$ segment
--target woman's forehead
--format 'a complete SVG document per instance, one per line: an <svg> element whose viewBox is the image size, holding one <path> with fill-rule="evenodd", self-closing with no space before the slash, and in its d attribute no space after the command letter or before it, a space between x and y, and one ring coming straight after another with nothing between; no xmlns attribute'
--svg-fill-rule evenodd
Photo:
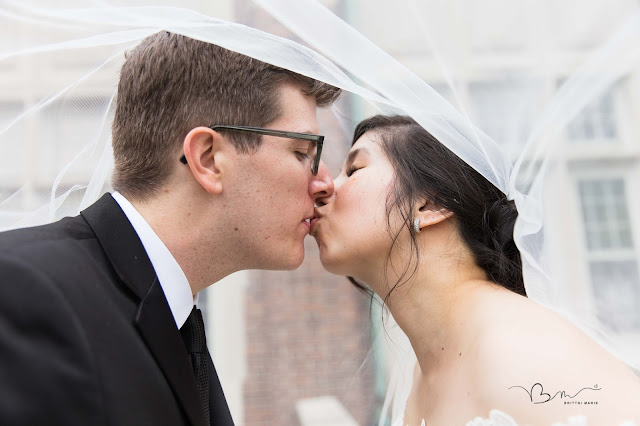
<svg viewBox="0 0 640 426"><path fill-rule="evenodd" d="M351 151L361 148L365 147L370 148L375 145L375 146L379 145L380 137L379 133L374 130L370 130L362 135L352 144Z"/></svg>

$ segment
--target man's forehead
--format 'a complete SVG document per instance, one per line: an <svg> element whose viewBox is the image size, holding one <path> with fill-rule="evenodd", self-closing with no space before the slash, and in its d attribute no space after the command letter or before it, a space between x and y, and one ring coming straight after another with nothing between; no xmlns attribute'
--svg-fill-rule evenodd
<svg viewBox="0 0 640 426"><path fill-rule="evenodd" d="M279 116L268 127L276 129L276 125L280 127L278 130L284 130L302 133L318 134L318 128L316 110L317 110L315 98L304 94L299 86L286 84L279 89Z"/></svg>

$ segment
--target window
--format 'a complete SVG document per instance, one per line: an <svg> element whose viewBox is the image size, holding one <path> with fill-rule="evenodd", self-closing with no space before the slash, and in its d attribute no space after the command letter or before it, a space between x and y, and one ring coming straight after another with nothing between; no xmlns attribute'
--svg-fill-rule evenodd
<svg viewBox="0 0 640 426"><path fill-rule="evenodd" d="M42 127L44 136L38 143L39 149L46 150L47 154L38 157L40 162L36 165L40 174L49 180L57 176L62 168L75 161L65 175L73 181L88 179L95 170L95 165L110 132L109 118L104 115L111 99L102 97L82 98L68 96L61 99L49 105L43 117ZM75 158L83 149L87 149L82 158Z"/></svg>
<svg viewBox="0 0 640 426"><path fill-rule="evenodd" d="M535 82L517 77L513 79L471 82L468 86L472 110L475 117L475 123L499 144L504 146L512 145L517 152L521 149L521 145L526 141L531 131L540 95L540 85Z"/></svg>
<svg viewBox="0 0 640 426"><path fill-rule="evenodd" d="M582 213L585 226L587 245L590 251L613 249L634 249L631 237L631 231L626 199L624 180L620 179L612 179L610 180L586 180L579 183L580 198L582 202Z"/></svg>
<svg viewBox="0 0 640 426"><path fill-rule="evenodd" d="M611 178L613 179L585 180L578 181L578 188L587 247L588 268L594 297L596 301L596 309L600 320L615 331L631 331L640 330L640 312L633 309L640 298L640 277L628 209L625 182L623 178Z"/></svg>
<svg viewBox="0 0 640 426"><path fill-rule="evenodd" d="M599 98L588 104L567 126L567 135L570 141L590 142L597 141L602 141L609 142L615 140L618 136L616 117L614 89L612 89Z"/></svg>
<svg viewBox="0 0 640 426"><path fill-rule="evenodd" d="M23 141L24 137L25 120L14 124L9 128L8 126L22 113L23 107L22 102L16 101L0 101L0 144L0 148L3 154L0 158L0 202L4 200L8 195L21 186L24 173L23 159L26 151Z"/></svg>

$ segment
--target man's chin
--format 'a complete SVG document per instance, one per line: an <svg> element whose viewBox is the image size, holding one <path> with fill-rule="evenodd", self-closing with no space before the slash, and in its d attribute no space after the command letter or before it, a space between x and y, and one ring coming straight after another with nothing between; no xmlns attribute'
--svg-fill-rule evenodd
<svg viewBox="0 0 640 426"><path fill-rule="evenodd" d="M304 247L303 247L291 253L289 257L280 259L276 261L268 268L263 268L266 269L287 271L294 270L300 267L304 261L305 253Z"/></svg>
<svg viewBox="0 0 640 426"><path fill-rule="evenodd" d="M302 264L304 260L304 256L299 260L293 261L284 267L282 270L289 270L289 271L298 269Z"/></svg>

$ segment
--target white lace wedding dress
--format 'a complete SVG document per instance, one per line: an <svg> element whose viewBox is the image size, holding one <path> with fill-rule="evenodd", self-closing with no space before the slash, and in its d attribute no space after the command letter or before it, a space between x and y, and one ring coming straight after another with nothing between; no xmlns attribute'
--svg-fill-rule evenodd
<svg viewBox="0 0 640 426"><path fill-rule="evenodd" d="M477 417L466 423L466 426L519 426L517 422L509 415L499 410L490 410L489 419ZM568 418L567 423L559 422L554 422L549 426L589 426L586 416L573 416ZM626 421L619 424L618 426L639 426L635 421ZM421 426L428 426L424 420L422 420ZM394 424L394 426L402 426L399 424Z"/></svg>
<svg viewBox="0 0 640 426"><path fill-rule="evenodd" d="M466 426L518 426L515 420L507 414L498 410L491 410L488 420L478 417L466 423ZM569 418L566 423L560 422L556 422L550 425L552 426L588 426L588 422L586 416L575 416ZM636 422L632 421L626 421L618 425L621 426L638 426ZM421 426L426 426L424 419Z"/></svg>

